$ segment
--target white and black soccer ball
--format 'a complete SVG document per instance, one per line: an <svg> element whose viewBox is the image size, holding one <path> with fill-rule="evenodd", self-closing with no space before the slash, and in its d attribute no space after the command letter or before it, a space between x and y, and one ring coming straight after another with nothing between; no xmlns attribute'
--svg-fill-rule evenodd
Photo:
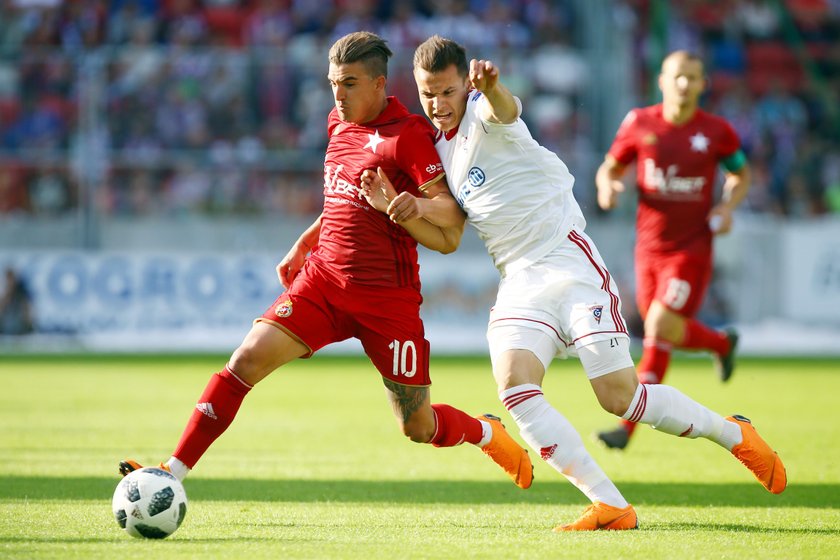
<svg viewBox="0 0 840 560"><path fill-rule="evenodd" d="M170 536L183 522L187 509L187 497L182 484L174 475L160 468L146 467L131 472L120 481L113 495L112 508L116 520L120 527L134 537L160 539Z"/></svg>

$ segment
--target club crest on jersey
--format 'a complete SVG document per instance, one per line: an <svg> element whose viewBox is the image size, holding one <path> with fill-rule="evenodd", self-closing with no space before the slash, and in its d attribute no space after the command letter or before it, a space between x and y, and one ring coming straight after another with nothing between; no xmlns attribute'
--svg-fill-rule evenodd
<svg viewBox="0 0 840 560"><path fill-rule="evenodd" d="M289 317L293 311L293 305L291 301L287 300L279 304L275 309L275 313L278 317L283 318Z"/></svg>
<svg viewBox="0 0 840 560"><path fill-rule="evenodd" d="M602 314L603 306L601 305L597 305L589 308L593 315L596 321L599 325L602 317Z"/></svg>
<svg viewBox="0 0 840 560"><path fill-rule="evenodd" d="M481 186L484 182L486 178L484 171L477 167L472 167L468 173L468 180L471 186L475 188Z"/></svg>

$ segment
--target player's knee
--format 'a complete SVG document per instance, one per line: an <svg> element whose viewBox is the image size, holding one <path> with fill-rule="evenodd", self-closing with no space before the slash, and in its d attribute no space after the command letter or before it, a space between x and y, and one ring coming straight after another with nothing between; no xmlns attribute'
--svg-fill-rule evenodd
<svg viewBox="0 0 840 560"><path fill-rule="evenodd" d="M638 384L634 367L630 364L607 374L593 378L590 381L599 403L604 410L618 416L624 415L632 403Z"/></svg>
<svg viewBox="0 0 840 560"><path fill-rule="evenodd" d="M253 385L268 375L272 370L262 352L257 348L251 345L243 344L234 351L229 361L229 367L242 379L249 384Z"/></svg>
<svg viewBox="0 0 840 560"><path fill-rule="evenodd" d="M630 406L633 397L633 393L628 393L625 391L617 390L605 395L598 395L598 401L604 410L616 416L623 416Z"/></svg>

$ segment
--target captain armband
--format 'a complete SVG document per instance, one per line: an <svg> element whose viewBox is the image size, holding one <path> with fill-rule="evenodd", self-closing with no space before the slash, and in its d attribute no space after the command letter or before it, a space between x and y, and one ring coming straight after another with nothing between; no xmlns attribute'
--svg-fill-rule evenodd
<svg viewBox="0 0 840 560"><path fill-rule="evenodd" d="M726 170L732 173L738 172L743 168L747 161L745 154L740 148L731 155L721 160L721 163Z"/></svg>

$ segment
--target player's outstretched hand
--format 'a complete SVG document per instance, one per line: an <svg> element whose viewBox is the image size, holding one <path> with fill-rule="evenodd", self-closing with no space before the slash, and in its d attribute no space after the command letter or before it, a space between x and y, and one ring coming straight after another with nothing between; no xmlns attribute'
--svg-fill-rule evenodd
<svg viewBox="0 0 840 560"><path fill-rule="evenodd" d="M295 244L276 267L276 271L280 282L283 287L289 288L295 278L302 268L309 249L302 241Z"/></svg>
<svg viewBox="0 0 840 560"><path fill-rule="evenodd" d="M599 207L603 210L610 210L616 207L618 200L618 195L625 191L625 186L620 180L609 180L605 181L597 181L597 200Z"/></svg>
<svg viewBox="0 0 840 560"><path fill-rule="evenodd" d="M732 227L733 218L731 209L726 204L719 204L713 207L708 216L708 222L709 228L714 235L722 235L730 232Z"/></svg>
<svg viewBox="0 0 840 560"><path fill-rule="evenodd" d="M470 62L470 68L469 77L472 87L479 91L484 92L495 87L499 79L499 70L492 61L486 60L480 60L472 59Z"/></svg>

